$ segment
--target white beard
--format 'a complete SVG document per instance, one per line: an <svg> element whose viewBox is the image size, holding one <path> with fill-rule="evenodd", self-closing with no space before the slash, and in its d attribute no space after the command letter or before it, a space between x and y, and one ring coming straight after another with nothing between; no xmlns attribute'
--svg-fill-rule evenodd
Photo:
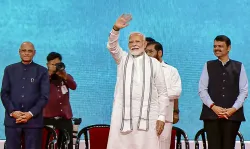
<svg viewBox="0 0 250 149"><path fill-rule="evenodd" d="M140 55L145 51L142 49L138 49L140 50L130 50L130 54L134 56L139 56Z"/></svg>

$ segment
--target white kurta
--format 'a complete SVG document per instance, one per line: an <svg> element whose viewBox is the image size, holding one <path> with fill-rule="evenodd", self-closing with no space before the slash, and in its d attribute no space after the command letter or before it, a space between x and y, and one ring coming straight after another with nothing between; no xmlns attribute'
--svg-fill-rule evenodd
<svg viewBox="0 0 250 149"><path fill-rule="evenodd" d="M123 92L122 88L123 80L123 72L125 60L128 53L121 49L118 43L119 32L112 30L109 37L108 48L110 52L115 60L117 64L117 81L115 89L114 99L110 130L108 142L107 149L160 149L160 142L156 132L156 121L158 120L165 121L166 111L169 104L169 100L167 94L167 88L165 82L161 65L156 59L152 58L153 69L154 75L153 82L152 97L150 105L149 120L149 131L142 131L137 129L137 125L140 112L141 101L142 91L142 72L141 66L142 60L142 56L135 58L134 57L135 71L133 82L132 107L132 117L133 131L129 133L125 134L120 131L121 127L122 119L123 97Z"/></svg>
<svg viewBox="0 0 250 149"><path fill-rule="evenodd" d="M171 134L172 128L173 116L174 100L178 100L179 97L181 93L182 89L181 81L180 76L177 69L163 62L161 63L163 69L166 83L168 92L169 99L169 105L167 109L166 121L165 125L164 130L161 136L161 149L168 149L170 148L171 140Z"/></svg>

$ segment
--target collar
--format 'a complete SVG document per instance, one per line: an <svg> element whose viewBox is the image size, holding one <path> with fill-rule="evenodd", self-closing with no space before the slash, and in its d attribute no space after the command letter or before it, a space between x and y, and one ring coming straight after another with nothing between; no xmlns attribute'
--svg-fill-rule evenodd
<svg viewBox="0 0 250 149"><path fill-rule="evenodd" d="M230 60L229 58L226 62L223 63L220 59L219 59L218 59L224 67Z"/></svg>
<svg viewBox="0 0 250 149"><path fill-rule="evenodd" d="M168 64L164 62L164 61L163 59L161 63L163 67L167 67Z"/></svg>
<svg viewBox="0 0 250 149"><path fill-rule="evenodd" d="M20 62L22 66L26 67L30 66L35 62L32 61L28 64L24 64L22 61Z"/></svg>

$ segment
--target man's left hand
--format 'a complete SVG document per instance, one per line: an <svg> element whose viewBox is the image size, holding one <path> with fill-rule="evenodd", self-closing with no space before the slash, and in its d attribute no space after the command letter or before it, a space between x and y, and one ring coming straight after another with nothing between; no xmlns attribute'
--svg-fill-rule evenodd
<svg viewBox="0 0 250 149"><path fill-rule="evenodd" d="M57 75L65 80L67 80L67 74L65 70L61 71L59 71L56 73Z"/></svg>
<svg viewBox="0 0 250 149"><path fill-rule="evenodd" d="M226 113L225 114L229 117L231 117L237 110L233 107L234 108L230 108L226 109Z"/></svg>
<svg viewBox="0 0 250 149"><path fill-rule="evenodd" d="M16 118L16 123L25 123L29 121L32 117L32 115L28 112L24 112L23 116L22 114L17 120Z"/></svg>
<svg viewBox="0 0 250 149"><path fill-rule="evenodd" d="M157 120L156 124L156 128L157 136L160 136L163 130L164 130L165 122L158 120Z"/></svg>
<svg viewBox="0 0 250 149"><path fill-rule="evenodd" d="M176 124L179 120L179 114L175 112L173 114L173 124Z"/></svg>

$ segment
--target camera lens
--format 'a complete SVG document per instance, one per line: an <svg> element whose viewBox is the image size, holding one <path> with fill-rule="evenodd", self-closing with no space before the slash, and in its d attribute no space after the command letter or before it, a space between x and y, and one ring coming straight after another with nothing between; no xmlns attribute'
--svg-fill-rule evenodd
<svg viewBox="0 0 250 149"><path fill-rule="evenodd" d="M55 64L56 68L56 71L63 71L65 68L65 64L62 62Z"/></svg>

